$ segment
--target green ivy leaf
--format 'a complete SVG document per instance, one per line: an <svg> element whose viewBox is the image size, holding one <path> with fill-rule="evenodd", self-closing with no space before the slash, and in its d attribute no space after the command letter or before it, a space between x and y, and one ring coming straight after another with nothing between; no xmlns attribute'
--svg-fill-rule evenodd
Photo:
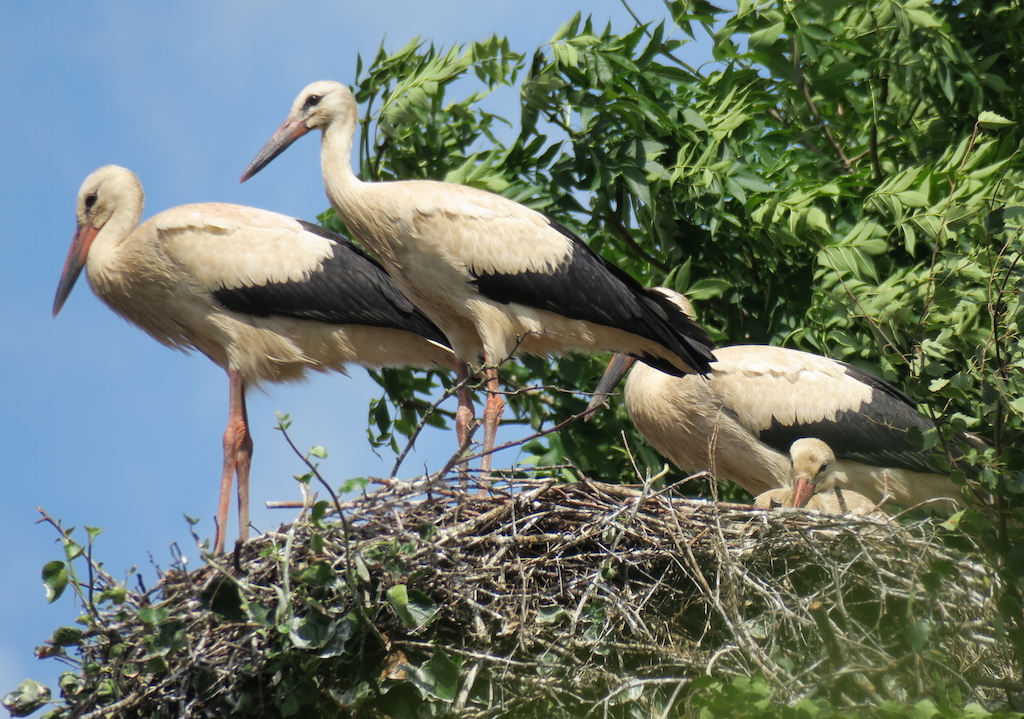
<svg viewBox="0 0 1024 719"><path fill-rule="evenodd" d="M412 589L403 584L397 584L388 589L387 594L389 602L405 626L414 632L429 625L438 614L439 608L435 602L426 595L416 589Z"/></svg>
<svg viewBox="0 0 1024 719"><path fill-rule="evenodd" d="M9 711L11 716L16 717L28 716L50 701L51 693L49 688L31 679L26 679L19 684L17 689L7 694L0 700L0 704Z"/></svg>
<svg viewBox="0 0 1024 719"><path fill-rule="evenodd" d="M42 570L42 578L46 593L47 603L52 603L59 599L67 587L69 578L66 562L55 560L46 563Z"/></svg>

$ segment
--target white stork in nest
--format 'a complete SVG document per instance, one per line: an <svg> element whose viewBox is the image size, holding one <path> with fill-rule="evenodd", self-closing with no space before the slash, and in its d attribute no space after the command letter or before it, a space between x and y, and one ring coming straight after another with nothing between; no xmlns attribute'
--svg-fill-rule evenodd
<svg viewBox="0 0 1024 719"><path fill-rule="evenodd" d="M482 468L486 473L504 403L499 390L496 366L518 350L541 355L569 350L616 351L635 356L673 375L710 371L712 342L703 330L662 294L647 288L593 252L581 239L546 216L502 196L466 186L434 181L363 182L353 173L350 156L358 120L358 105L346 85L322 80L302 89L286 120L242 175L243 182L257 173L297 139L314 129L322 132L321 165L328 199L350 232L378 258L402 290L443 330L460 361L459 380L467 378L470 366L484 364L488 395L483 417L484 437ZM461 392L456 422L461 444L474 417L469 392Z"/></svg>
<svg viewBox="0 0 1024 719"><path fill-rule="evenodd" d="M245 388L263 383L300 380L307 370L343 372L348 362L369 366L454 366L454 357L442 332L403 295L380 266L343 238L309 223L254 208L215 203L180 206L160 213L139 226L145 200L141 184L133 173L119 166L105 166L88 175L77 198L77 228L56 293L52 314L59 313L84 266L94 292L113 310L169 348L199 351L227 371L230 387L230 413L224 440L224 458L214 552L223 552L232 480L237 473L240 538L248 538L248 481L252 447L245 407Z"/></svg>
<svg viewBox="0 0 1024 719"><path fill-rule="evenodd" d="M936 425L918 412L913 401L894 386L854 366L806 352L774 346L740 345L716 348L714 369L708 376L673 377L641 363L634 368L625 386L625 406L638 431L660 452L686 472L708 471L718 478L733 481L755 496L790 483L791 463L788 452L794 440L813 436L827 443L836 456L831 469L836 487L860 493L875 503L888 499L905 507L927 503L930 509L951 510L963 502L961 487L935 469L931 461L936 452L924 450L910 442L908 435L912 428L925 433ZM634 362L620 355L613 359L594 394L591 407L601 404ZM662 287L661 291L692 313L687 298Z"/></svg>

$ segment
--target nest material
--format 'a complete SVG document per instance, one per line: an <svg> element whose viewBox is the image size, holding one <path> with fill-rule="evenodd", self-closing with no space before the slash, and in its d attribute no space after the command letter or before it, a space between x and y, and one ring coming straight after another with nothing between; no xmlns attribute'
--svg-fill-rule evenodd
<svg viewBox="0 0 1024 719"><path fill-rule="evenodd" d="M403 716L427 710L466 717L675 716L684 713L695 677L762 677L779 703L823 696L835 706L873 706L886 699L912 703L936 687L960 686L964 699L999 705L1020 678L1009 650L995 635L997 576L973 546L958 546L930 521L909 525L675 498L645 489L591 482L564 485L552 479L518 479L485 495L446 486L426 493L409 483L391 482L358 500L338 505L345 521L301 518L289 527L263 536L193 572L168 570L145 612L127 611L149 597L131 594L125 604L104 612L102 632L90 632L75 648L95 670L76 684L60 717L87 716Z"/></svg>

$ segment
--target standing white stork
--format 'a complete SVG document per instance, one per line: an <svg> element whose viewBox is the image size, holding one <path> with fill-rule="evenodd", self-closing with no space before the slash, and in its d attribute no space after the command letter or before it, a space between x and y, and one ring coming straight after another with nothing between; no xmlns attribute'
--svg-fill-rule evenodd
<svg viewBox="0 0 1024 719"><path fill-rule="evenodd" d="M883 522L889 517L877 504L858 492L835 486L835 457L830 447L818 438L800 438L792 444L789 451L791 462L791 483L784 487L769 490L758 495L755 499L754 506L759 508L770 509L776 506L789 507L804 507L829 514L841 514L863 516Z"/></svg>
<svg viewBox="0 0 1024 719"><path fill-rule="evenodd" d="M300 380L307 370L343 372L347 362L368 365L454 366L454 357L441 331L400 292L380 266L342 238L318 226L259 209L215 203L180 206L158 214L139 226L145 198L137 176L123 167L105 166L88 175L77 198L77 228L55 296L53 315L58 315L84 266L92 289L110 308L166 346L183 350L196 349L228 372L230 388L230 413L224 440L224 458L214 552L223 552L232 480L237 473L240 538L248 537L248 481L252 447L245 407L245 388L263 383Z"/></svg>
<svg viewBox="0 0 1024 719"><path fill-rule="evenodd" d="M741 345L716 348L714 370L706 377L673 377L641 363L634 368L625 386L625 401L628 413L640 433L660 452L686 472L708 471L719 478L735 482L754 495L789 484L791 464L787 451L796 439L813 436L826 442L835 452L834 475L837 486L858 492L878 503L885 493L899 505L910 506L941 498L949 509L961 501L961 490L949 477L935 471L930 461L934 453L912 446L907 436L912 427L922 432L935 428L932 421L918 413L914 402L894 386L854 366L810 353L775 346ZM620 355L613 359L595 392L591 407L602 403L634 361ZM662 287L664 294L689 309L686 298Z"/></svg>
<svg viewBox="0 0 1024 719"><path fill-rule="evenodd" d="M243 174L244 183L300 137L315 128L322 132L322 171L329 201L351 232L380 260L402 290L445 332L459 360L459 380L467 378L470 364L484 363L488 394L484 415L484 471L490 468L490 452L504 403L499 391L496 366L518 350L541 355L569 350L617 351L636 356L674 375L709 371L713 344L704 331L664 296L645 287L591 250L583 241L542 214L499 195L465 186L433 181L362 182L353 174L350 159L358 117L358 105L347 86L326 80L308 85L294 102L290 114ZM469 392L461 392L456 422L461 444L474 415Z"/></svg>

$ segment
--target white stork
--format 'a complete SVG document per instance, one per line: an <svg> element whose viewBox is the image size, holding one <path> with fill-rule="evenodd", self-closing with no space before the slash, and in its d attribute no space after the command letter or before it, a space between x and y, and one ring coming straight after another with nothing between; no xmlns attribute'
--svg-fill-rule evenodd
<svg viewBox="0 0 1024 719"><path fill-rule="evenodd" d="M214 552L223 552L232 479L237 473L240 538L248 537L248 479L252 448L245 407L245 388L263 383L300 380L308 369L344 371L346 363L368 365L454 366L454 358L441 331L400 292L380 266L342 238L312 224L255 208L215 203L180 206L158 214L139 226L145 200L140 182L132 172L119 166L105 166L88 175L77 198L77 228L59 284L52 313L58 315L84 266L92 289L110 308L166 346L186 351L196 349L228 372L230 388L230 414L224 438L224 459Z"/></svg>
<svg viewBox="0 0 1024 719"><path fill-rule="evenodd" d="M710 371L712 342L703 330L662 295L646 288L592 251L582 240L544 215L499 195L466 186L430 181L362 182L353 174L350 159L359 110L350 89L337 82L321 81L302 89L287 119L244 172L242 181L248 180L305 133L318 129L322 132L322 171L329 200L349 230L380 260L402 290L445 332L459 360L459 380L467 378L470 364L484 363L488 394L484 415L484 472L490 468L489 454L504 405L499 389L496 366L518 350L541 355L573 349L588 351L616 351L635 356L674 375ZM462 392L456 423L462 443L474 414L468 392Z"/></svg>
<svg viewBox="0 0 1024 719"><path fill-rule="evenodd" d="M741 345L716 348L714 370L705 377L673 377L641 363L634 368L625 386L625 401L628 413L640 433L660 452L686 472L708 471L719 478L733 481L754 495L789 484L791 465L787 452L795 439L817 436L835 451L834 475L837 486L860 493L878 503L886 492L891 500L906 507L941 498L943 508L951 508L961 501L961 490L949 477L935 471L930 461L934 453L913 446L906 436L912 427L925 433L936 425L917 411L914 402L897 388L859 368L817 355L775 346ZM602 403L634 361L620 355L613 360L596 390L591 407ZM661 288L665 295L689 308L687 298Z"/></svg>
<svg viewBox="0 0 1024 719"><path fill-rule="evenodd" d="M835 457L830 447L818 438L800 438L792 444L789 451L791 462L791 483L784 487L769 490L758 495L755 499L755 508L770 509L777 506L788 507L804 507L829 514L841 514L863 516L882 521L889 517L877 504L858 492L835 486Z"/></svg>

